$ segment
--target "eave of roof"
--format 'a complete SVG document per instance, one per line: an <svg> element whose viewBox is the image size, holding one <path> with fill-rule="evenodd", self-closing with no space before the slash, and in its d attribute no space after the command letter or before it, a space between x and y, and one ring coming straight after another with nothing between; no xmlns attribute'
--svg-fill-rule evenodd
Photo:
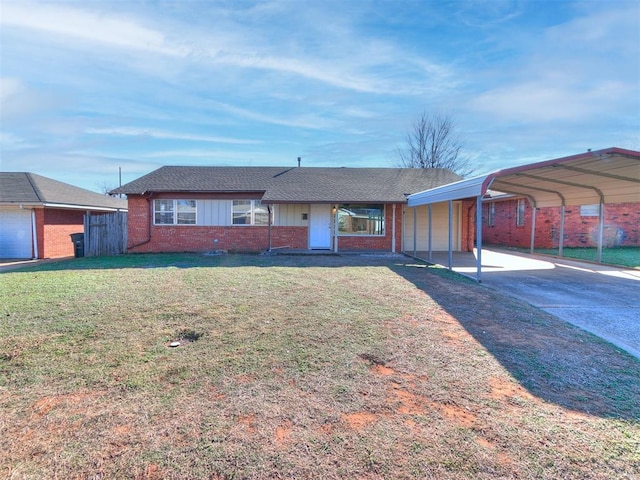
<svg viewBox="0 0 640 480"><path fill-rule="evenodd" d="M127 200L107 196L29 172L0 172L0 205L11 205L36 206L52 208L67 208L81 210L110 211L127 210Z"/></svg>

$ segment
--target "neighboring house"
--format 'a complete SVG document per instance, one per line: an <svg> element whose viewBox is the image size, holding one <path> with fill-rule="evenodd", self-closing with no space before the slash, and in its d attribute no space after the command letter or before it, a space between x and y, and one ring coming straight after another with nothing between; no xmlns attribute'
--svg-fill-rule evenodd
<svg viewBox="0 0 640 480"><path fill-rule="evenodd" d="M126 210L126 200L96 193L32 173L18 172L0 172L0 258L54 258L74 255L74 247L70 235L74 233L82 233L84 228L83 217L88 211L92 214Z"/></svg>
<svg viewBox="0 0 640 480"><path fill-rule="evenodd" d="M532 208L527 198L511 195L499 195L493 198L486 198L483 202L483 239L485 244L530 248L531 243ZM603 247L629 246L640 246L640 203L626 203L604 204ZM597 247L599 232L599 204L571 205L565 208L564 247ZM560 207L543 207L537 210L536 217L535 248L558 248L560 239L559 219L561 214Z"/></svg>
<svg viewBox="0 0 640 480"><path fill-rule="evenodd" d="M376 251L397 252L412 248L413 214L406 208L406 199L409 194L460 180L458 175L446 169L272 167L194 167L164 166L111 192L126 194L128 201L128 252L175 252L188 251L203 252L219 250L253 252L281 249L347 251ZM464 221L470 210L457 205L454 221L459 226L455 250L472 249L473 233L466 227L474 222ZM434 249L447 250L447 231L437 237ZM447 204L437 213L447 218Z"/></svg>

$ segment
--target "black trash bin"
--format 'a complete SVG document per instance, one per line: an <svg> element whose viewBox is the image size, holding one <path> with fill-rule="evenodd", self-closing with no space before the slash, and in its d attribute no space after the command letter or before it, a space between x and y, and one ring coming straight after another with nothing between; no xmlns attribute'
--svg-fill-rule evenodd
<svg viewBox="0 0 640 480"><path fill-rule="evenodd" d="M69 235L71 236L71 240L74 245L74 256L77 258L84 257L84 233L76 233Z"/></svg>

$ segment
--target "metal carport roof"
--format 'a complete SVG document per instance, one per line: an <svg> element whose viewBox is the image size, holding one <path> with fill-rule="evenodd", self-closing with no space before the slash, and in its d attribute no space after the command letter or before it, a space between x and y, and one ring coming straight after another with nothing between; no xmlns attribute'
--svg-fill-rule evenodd
<svg viewBox="0 0 640 480"><path fill-rule="evenodd" d="M480 280L481 262L482 200L488 189L527 197L534 208L545 207L592 204L640 202L640 152L613 147L596 151L591 151L567 157L500 170L484 175L464 180L421 192L408 196L408 207L414 207L436 203L471 198L477 198L477 222L476 229L478 253L478 268L477 279ZM600 208L600 226L602 231L602 219L603 209ZM601 238L598 247L600 260L602 243Z"/></svg>

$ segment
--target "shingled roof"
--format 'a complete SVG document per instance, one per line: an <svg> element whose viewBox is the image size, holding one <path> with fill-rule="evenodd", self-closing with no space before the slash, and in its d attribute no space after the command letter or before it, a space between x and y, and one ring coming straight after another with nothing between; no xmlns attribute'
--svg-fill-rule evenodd
<svg viewBox="0 0 640 480"><path fill-rule="evenodd" d="M165 166L122 186L112 192L130 195L157 192L209 193L258 192L263 193L262 201L266 203L320 203L324 202L353 203L392 203L405 202L407 195L460 180L460 176L447 169L367 168L272 167L211 167Z"/></svg>
<svg viewBox="0 0 640 480"><path fill-rule="evenodd" d="M36 205L98 210L127 210L126 200L97 193L32 173L24 172L0 172L0 204L22 204L31 206Z"/></svg>

